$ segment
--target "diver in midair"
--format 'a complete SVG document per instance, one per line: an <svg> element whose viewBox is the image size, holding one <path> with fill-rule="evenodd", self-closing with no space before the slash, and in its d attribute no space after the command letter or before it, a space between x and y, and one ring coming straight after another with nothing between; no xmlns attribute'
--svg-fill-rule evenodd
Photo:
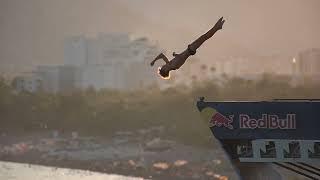
<svg viewBox="0 0 320 180"><path fill-rule="evenodd" d="M176 54L174 51L173 54L174 58L170 61L168 59L163 53L159 54L150 64L152 67L156 61L160 59L164 60L166 64L159 68L159 74L164 78L168 78L171 70L176 70L180 68L185 62L188 58L188 57L196 54L196 50L207 40L211 38L218 30L221 30L225 21L222 16L213 27L206 33L201 36L196 40L190 44L188 46L186 50L179 54Z"/></svg>

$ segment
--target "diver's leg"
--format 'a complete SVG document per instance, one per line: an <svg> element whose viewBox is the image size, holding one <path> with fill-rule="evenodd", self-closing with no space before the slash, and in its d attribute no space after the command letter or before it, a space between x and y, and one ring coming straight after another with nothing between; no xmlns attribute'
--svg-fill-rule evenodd
<svg viewBox="0 0 320 180"><path fill-rule="evenodd" d="M214 27L211 29L206 33L201 36L196 40L189 45L189 48L195 51L197 49L207 40L213 36L217 31L218 30Z"/></svg>
<svg viewBox="0 0 320 180"><path fill-rule="evenodd" d="M223 18L220 18L213 28L212 28L207 32L201 36L196 40L189 45L188 48L189 48L194 51L196 51L204 42L212 37L217 31L221 29L224 22Z"/></svg>

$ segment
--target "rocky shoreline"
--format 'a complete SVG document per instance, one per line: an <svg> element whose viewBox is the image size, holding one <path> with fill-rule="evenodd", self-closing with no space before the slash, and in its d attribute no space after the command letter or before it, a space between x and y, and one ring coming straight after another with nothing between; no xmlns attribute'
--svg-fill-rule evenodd
<svg viewBox="0 0 320 180"><path fill-rule="evenodd" d="M50 166L67 168L87 170L99 172L141 177L148 179L218 179L222 180L231 179L237 179L235 172L227 158L222 150L218 148L213 149L196 147L180 144L172 140L155 137L146 136L142 133L126 132L120 132L111 138L93 137L83 137L76 135L68 137L61 137L46 135L38 136L6 137L2 137L7 141L0 141L6 143L0 143L1 148L0 153L0 161L6 161L17 162Z"/></svg>

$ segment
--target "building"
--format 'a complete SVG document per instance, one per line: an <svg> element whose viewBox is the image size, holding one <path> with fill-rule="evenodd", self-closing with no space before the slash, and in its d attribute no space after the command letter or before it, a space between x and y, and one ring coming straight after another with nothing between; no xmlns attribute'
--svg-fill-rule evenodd
<svg viewBox="0 0 320 180"><path fill-rule="evenodd" d="M43 91L48 92L56 93L57 92L60 90L59 79L59 66L38 66L35 72L36 76L37 76L41 78Z"/></svg>
<svg viewBox="0 0 320 180"><path fill-rule="evenodd" d="M68 65L63 65L65 66L58 66L58 75L59 83L58 81L59 86L58 87L58 91L68 92L73 91L81 87L81 79L79 78L81 73L82 73L81 69L78 67L76 67Z"/></svg>
<svg viewBox="0 0 320 180"><path fill-rule="evenodd" d="M146 38L130 39L129 34L117 33L101 33L93 38L88 38L81 36L72 37L67 39L65 43L65 65L76 67L80 73L76 73L78 82L76 86L82 89L93 88L98 90L103 89L107 89L130 90L150 86L158 82L155 74L156 70L150 67L149 62L160 52L156 46L152 44Z"/></svg>
<svg viewBox="0 0 320 180"><path fill-rule="evenodd" d="M53 93L64 91L71 91L79 87L79 79L77 79L79 72L78 68L70 66L38 66L34 72L29 73L25 73L22 75L15 78L13 82L15 89L20 92L23 91L33 92L42 91Z"/></svg>
<svg viewBox="0 0 320 180"><path fill-rule="evenodd" d="M42 86L42 81L40 77L33 73L26 73L22 76L19 76L13 79L13 85L18 92L28 92L32 93L41 90Z"/></svg>
<svg viewBox="0 0 320 180"><path fill-rule="evenodd" d="M90 38L83 36L66 37L64 44L64 62L62 65L52 66L42 65L37 67L30 77L39 80L31 83L32 87L26 86L23 82L28 82L25 80L18 83L17 88L22 89L26 88L33 92L39 90L38 86L45 92L55 93L80 89L84 90L90 88L97 90L107 89L124 90L136 90L159 84L163 82L157 75L157 67L150 67L150 61L160 53L160 49L146 38L131 39L128 34L118 33L99 33L96 37ZM34 83L39 81L39 85Z"/></svg>
<svg viewBox="0 0 320 180"><path fill-rule="evenodd" d="M318 81L320 80L320 49L312 48L314 49L309 49L301 52L299 53L295 63L296 63L296 69L298 76L302 77L302 79L305 79L306 78Z"/></svg>
<svg viewBox="0 0 320 180"><path fill-rule="evenodd" d="M82 66L88 64L88 52L87 39L83 36L75 36L73 37L69 37L65 39L64 46L64 65L75 66Z"/></svg>
<svg viewBox="0 0 320 180"><path fill-rule="evenodd" d="M99 90L107 88L111 88L113 87L112 80L114 77L114 69L111 68L111 66L107 66L103 65L99 66L95 65L88 65L80 68L79 79L80 79L78 88L83 89L94 88L95 90Z"/></svg>

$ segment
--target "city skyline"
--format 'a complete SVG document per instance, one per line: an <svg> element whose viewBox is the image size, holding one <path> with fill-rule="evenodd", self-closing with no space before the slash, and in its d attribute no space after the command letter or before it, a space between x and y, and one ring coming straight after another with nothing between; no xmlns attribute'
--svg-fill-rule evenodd
<svg viewBox="0 0 320 180"><path fill-rule="evenodd" d="M136 37L146 37L153 41L157 41L164 50L171 51L180 51L184 49L186 44L207 30L220 16L224 16L226 20L225 28L197 54L204 62L222 55L249 55L247 56L281 54L285 56L294 55L300 51L310 48L320 48L320 41L318 35L320 31L320 25L316 23L320 13L316 10L320 2L315 0L304 1L294 0L253 2L245 0L235 2L231 1L211 1L205 0L201 2L183 1L155 1L137 0L133 1L125 0L116 1L112 0L103 1L99 0L89 1L80 0L60 1L47 1L31 0L27 1L15 0L11 1L4 0L0 1L0 43L0 62L2 66L13 64L13 66L33 64L60 64L63 60L63 42L65 37L83 34L87 36L94 36L100 32L127 32Z"/></svg>

